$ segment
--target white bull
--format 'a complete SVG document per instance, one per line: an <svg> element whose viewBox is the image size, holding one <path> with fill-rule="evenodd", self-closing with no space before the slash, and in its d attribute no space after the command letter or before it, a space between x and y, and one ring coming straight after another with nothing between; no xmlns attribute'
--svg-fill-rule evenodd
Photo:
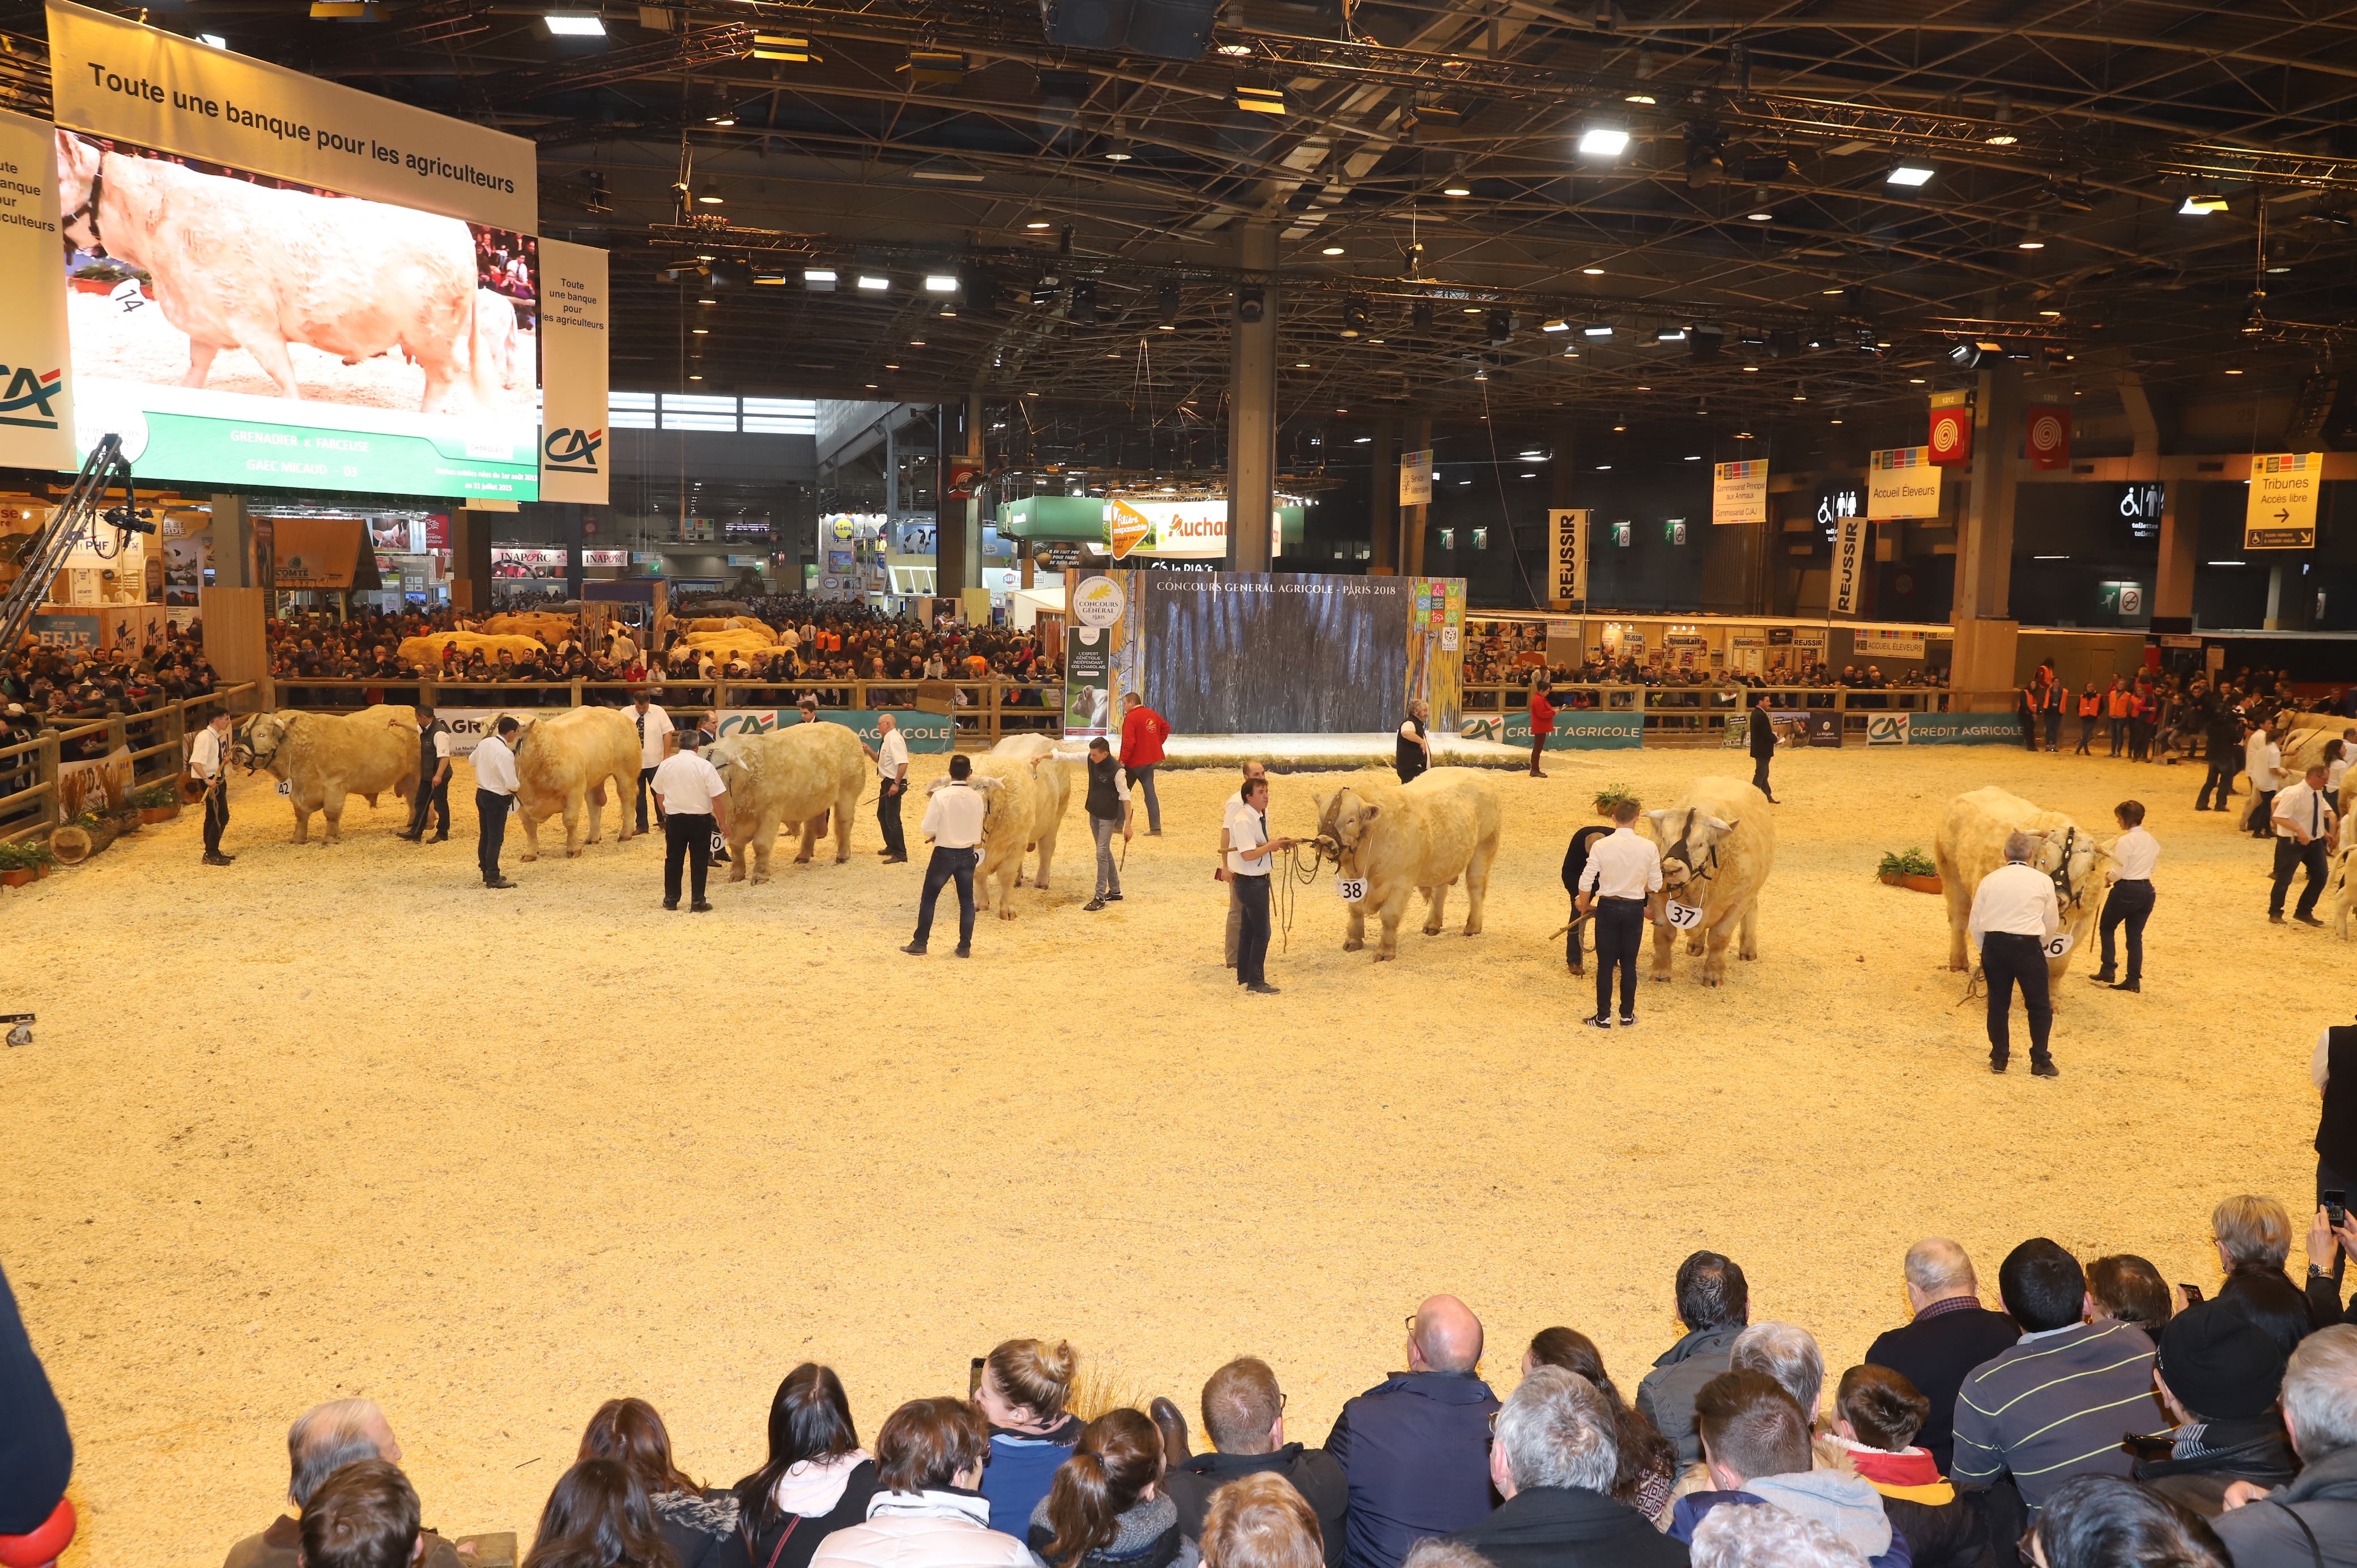
<svg viewBox="0 0 2357 1568"><path fill-rule="evenodd" d="M245 349L287 399L302 395L287 345L304 343L352 362L399 349L425 370L421 413L446 413L461 381L482 409L498 407L501 384L494 314L479 309L473 239L464 221L365 200L328 198L199 172L163 159L106 151L61 131L56 136L59 199L69 242L145 271L165 317L189 338L189 366L179 384L201 388L222 349Z"/></svg>
<svg viewBox="0 0 2357 1568"><path fill-rule="evenodd" d="M1318 797L1320 836L1339 846L1340 876L1367 882L1362 899L1348 907L1345 951L1364 947L1366 913L1373 909L1382 924L1375 961L1396 958L1398 930L1412 894L1421 891L1428 901L1424 934L1438 935L1444 928L1447 891L1461 875L1467 886L1466 936L1478 936L1482 930L1488 878L1499 847L1501 811L1494 787L1485 771L1463 768L1431 768L1405 787L1375 772L1353 779L1329 797Z"/></svg>
<svg viewBox="0 0 2357 1568"><path fill-rule="evenodd" d="M1775 837L1769 800L1755 786L1727 776L1696 778L1672 807L1646 813L1644 834L1662 848L1665 898L1654 921L1652 980L1670 981L1677 930L1669 918L1671 905L1700 909L1700 918L1687 929L1689 952L1706 952L1702 979L1706 986L1721 985L1725 978L1725 949L1739 931L1738 958L1749 961L1758 957L1757 929L1760 896L1774 863Z"/></svg>
<svg viewBox="0 0 2357 1568"><path fill-rule="evenodd" d="M992 908L994 889L1001 918L1015 918L1012 892L1021 882L1026 854L1036 846L1039 855L1036 886L1046 889L1062 818L1066 814L1071 792L1073 767L1049 759L1054 744L1039 736L1008 736L974 763L973 784L987 797L983 843L974 885L978 908Z"/></svg>
<svg viewBox="0 0 2357 1568"><path fill-rule="evenodd" d="M2109 840L2099 841L2064 813L2043 810L1993 785L1954 798L1938 827L1934 854L1951 924L1950 968L1962 972L1972 969L1968 918L1980 881L1991 871L2006 864L2005 844L2012 831L2025 832L2040 841L2032 865L2054 881L2061 928L2072 937L2072 948L2061 957L2049 957L2050 979L2059 982L2067 972L2071 957L2093 931L2105 891L2104 873L2112 864Z"/></svg>
<svg viewBox="0 0 2357 1568"><path fill-rule="evenodd" d="M870 773L864 746L854 731L837 723L797 724L766 733L732 735L716 739L705 752L729 788L730 882L745 880L749 859L753 884L769 881L772 851L781 823L800 833L796 865L811 861L821 824L833 815L837 865L848 861L854 820Z"/></svg>

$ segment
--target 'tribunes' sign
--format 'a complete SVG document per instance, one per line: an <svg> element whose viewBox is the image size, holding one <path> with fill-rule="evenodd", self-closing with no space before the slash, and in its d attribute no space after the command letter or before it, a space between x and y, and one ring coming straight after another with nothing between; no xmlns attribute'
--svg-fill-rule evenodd
<svg viewBox="0 0 2357 1568"><path fill-rule="evenodd" d="M2252 457L2246 503L2244 549L2313 549L2315 542L2315 521L2323 462L2321 454L2260 455Z"/></svg>

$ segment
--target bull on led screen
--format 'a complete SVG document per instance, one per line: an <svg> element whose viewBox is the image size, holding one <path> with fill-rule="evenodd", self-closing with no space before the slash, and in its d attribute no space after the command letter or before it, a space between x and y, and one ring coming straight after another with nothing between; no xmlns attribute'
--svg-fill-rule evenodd
<svg viewBox="0 0 2357 1568"><path fill-rule="evenodd" d="M179 482L288 486L525 501L538 497L539 268L533 237L61 129L56 138L77 421L84 446L111 429L144 476Z"/></svg>

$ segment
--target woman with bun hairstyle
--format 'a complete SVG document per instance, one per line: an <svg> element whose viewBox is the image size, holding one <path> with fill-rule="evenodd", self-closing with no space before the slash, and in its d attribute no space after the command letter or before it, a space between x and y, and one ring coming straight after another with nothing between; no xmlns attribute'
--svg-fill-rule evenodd
<svg viewBox="0 0 2357 1568"><path fill-rule="evenodd" d="M990 1527L1021 1538L1060 1466L1071 1455L1082 1429L1082 1423L1064 1411L1071 1391L1076 1359L1068 1342L1019 1339L1002 1342L987 1356L975 1392L975 1402L989 1423L990 1458L980 1489L991 1505Z"/></svg>
<svg viewBox="0 0 2357 1568"><path fill-rule="evenodd" d="M1051 1488L1031 1515L1027 1538L1030 1549L1049 1568L1194 1568L1200 1553L1180 1536L1176 1504L1160 1491L1166 1455L1158 1429L1146 1415L1125 1407L1107 1412L1083 1428L1073 1454L1055 1473Z"/></svg>

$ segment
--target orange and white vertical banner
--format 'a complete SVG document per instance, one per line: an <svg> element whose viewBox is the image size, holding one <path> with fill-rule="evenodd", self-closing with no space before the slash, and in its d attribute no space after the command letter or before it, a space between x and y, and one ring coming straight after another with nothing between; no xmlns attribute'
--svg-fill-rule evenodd
<svg viewBox="0 0 2357 1568"><path fill-rule="evenodd" d="M0 298L11 302L0 315L0 466L42 470L72 469L78 466L73 430L54 126L48 123L0 111Z"/></svg>
<svg viewBox="0 0 2357 1568"><path fill-rule="evenodd" d="M543 347L540 497L543 500L605 505L608 499L609 456L608 255L605 251L543 238L539 246L543 282L538 336Z"/></svg>

